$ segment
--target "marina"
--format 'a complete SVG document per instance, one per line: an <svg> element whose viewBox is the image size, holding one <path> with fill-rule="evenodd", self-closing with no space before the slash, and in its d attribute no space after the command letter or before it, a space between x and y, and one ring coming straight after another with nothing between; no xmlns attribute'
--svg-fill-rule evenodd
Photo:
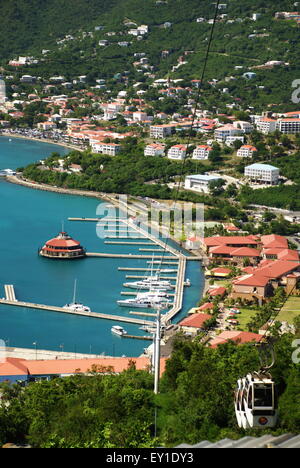
<svg viewBox="0 0 300 468"><path fill-rule="evenodd" d="M178 258L185 256L179 248L173 247L173 243L168 241L170 248L163 252L139 252L133 240L147 243L146 247L166 249L164 240L146 237L143 229L126 220L111 218L109 222L109 229L124 229L123 240L130 244L104 244L105 240L120 241L117 231L106 234L109 238L98 238L96 230L99 218L95 217L99 200L81 196L35 190L25 187L11 184L1 178L0 189L3 205L3 215L0 221L0 239L7 247L3 253L2 263L5 267L0 273L0 289L6 285L13 285L16 290L15 296L10 297L5 291L5 299L0 302L0 323L3 339L8 340L16 347L31 348L36 341L40 349L59 350L62 343L65 350L73 351L76 344L77 352L90 353L90 346L96 354L107 353L117 355L137 356L143 353L142 340L136 339L115 342L110 330L109 323L127 323L127 334L138 337L141 333L137 326L145 325L145 319L152 322L155 316L150 309L128 309L119 307L116 303L121 291L125 278L124 272L145 273L152 266L154 274L161 268L177 270L179 263ZM86 248L88 254L77 262L66 260L62 262L37 256L37 251L44 241L57 236L62 220L65 224L66 231ZM192 280L192 287L184 296L183 307L174 317L179 321L200 296L202 278L199 274L198 261L192 262L186 261L189 265L188 275ZM87 315L67 312L62 306L72 301L71 293L75 278L79 278L79 303L86 304L93 312ZM31 162L36 145L38 149L36 159L51 153L51 145L33 142L19 141L15 144L22 149L22 158L26 158L27 143L29 150L27 162ZM76 217L82 213L86 214L86 219L92 222L72 222L67 220L73 213ZM16 158L15 166L12 159L1 166L14 168L24 165L24 159ZM18 229L16 230L12 215L18 219ZM26 242L19 240L18 232L22 232ZM177 272L173 271L174 275L171 281L175 286ZM167 280L169 271L160 276ZM173 305L169 311L173 309L178 301L172 300ZM9 152L14 145L14 141L9 144ZM0 144L6 145L4 137Z"/></svg>

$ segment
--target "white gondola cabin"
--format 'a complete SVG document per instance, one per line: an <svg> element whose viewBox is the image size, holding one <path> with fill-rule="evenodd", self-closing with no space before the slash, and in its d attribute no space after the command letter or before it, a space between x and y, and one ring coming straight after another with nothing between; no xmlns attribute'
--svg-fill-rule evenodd
<svg viewBox="0 0 300 468"><path fill-rule="evenodd" d="M235 409L238 426L243 429L256 428L272 428L276 426L278 414L277 409L277 400L275 390L275 386L271 376L268 374L253 373L255 374L249 374L244 378L238 380L235 395Z"/></svg>

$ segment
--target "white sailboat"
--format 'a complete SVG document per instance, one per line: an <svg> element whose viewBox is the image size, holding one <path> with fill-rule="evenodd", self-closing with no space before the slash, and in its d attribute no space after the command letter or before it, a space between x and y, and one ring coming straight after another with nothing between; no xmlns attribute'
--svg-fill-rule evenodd
<svg viewBox="0 0 300 468"><path fill-rule="evenodd" d="M90 313L91 311L92 310L88 307L83 305L84 304L78 303L76 301L77 284L77 280L75 280L73 298L73 302L69 304L66 304L63 308L71 311L78 312L85 312Z"/></svg>

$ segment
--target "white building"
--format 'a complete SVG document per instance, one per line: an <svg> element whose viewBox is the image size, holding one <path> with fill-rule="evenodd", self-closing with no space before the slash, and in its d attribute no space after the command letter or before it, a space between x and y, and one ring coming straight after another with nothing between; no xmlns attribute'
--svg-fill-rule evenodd
<svg viewBox="0 0 300 468"><path fill-rule="evenodd" d="M268 118L262 118L261 120L257 121L256 127L257 125L257 130L265 134L268 134L274 132L276 129L276 120Z"/></svg>
<svg viewBox="0 0 300 468"><path fill-rule="evenodd" d="M4 80L0 79L0 104L1 104L5 103L6 99L6 86Z"/></svg>
<svg viewBox="0 0 300 468"><path fill-rule="evenodd" d="M206 175L202 175L198 174L199 175L191 175L186 177L185 182L185 189L198 191L199 192L209 193L210 189L210 183L216 181L221 180L221 177L217 176Z"/></svg>
<svg viewBox="0 0 300 468"><path fill-rule="evenodd" d="M37 128L44 131L47 131L56 129L57 127L56 123L51 121L47 121L45 122L41 122L37 124Z"/></svg>
<svg viewBox="0 0 300 468"><path fill-rule="evenodd" d="M242 130L237 128L232 124L228 124L223 126L216 129L214 135L216 140L220 142L225 142L227 138L234 136L240 135L244 134Z"/></svg>
<svg viewBox="0 0 300 468"><path fill-rule="evenodd" d="M172 134L172 129L173 131L174 127L173 125L156 125L154 126L150 126L150 137L153 138L165 138L170 135Z"/></svg>
<svg viewBox="0 0 300 468"><path fill-rule="evenodd" d="M291 134L300 133L300 118L285 118L283 119L278 119L276 124L276 128L281 132L287 134Z"/></svg>
<svg viewBox="0 0 300 468"><path fill-rule="evenodd" d="M34 76L28 75L24 75L20 78L20 82L25 83L27 83L32 84L36 82L36 77Z"/></svg>
<svg viewBox="0 0 300 468"><path fill-rule="evenodd" d="M133 112L132 118L133 116L133 121L138 122L144 121L148 119L147 113L139 111L135 111L137 112Z"/></svg>
<svg viewBox="0 0 300 468"><path fill-rule="evenodd" d="M244 173L245 177L246 177L252 181L257 182L273 185L277 185L279 180L280 171L278 168L271 165L257 163L246 167Z"/></svg>
<svg viewBox="0 0 300 468"><path fill-rule="evenodd" d="M257 150L254 146L250 145L243 145L237 152L237 156L243 158L252 158L253 156L257 151Z"/></svg>
<svg viewBox="0 0 300 468"><path fill-rule="evenodd" d="M207 145L198 145L193 152L192 159L199 160L206 160L208 159L210 154L213 150L213 148Z"/></svg>
<svg viewBox="0 0 300 468"><path fill-rule="evenodd" d="M144 151L144 156L165 156L165 145L155 144L156 143L147 145Z"/></svg>
<svg viewBox="0 0 300 468"><path fill-rule="evenodd" d="M240 129L245 133L250 133L252 132L254 128L252 124L250 122L246 121L235 121L234 123L233 121L233 126L238 129Z"/></svg>
<svg viewBox="0 0 300 468"><path fill-rule="evenodd" d="M187 147L184 145L182 145L178 144L180 145L175 145L170 148L168 152L168 158L170 159L181 160L185 159Z"/></svg>
<svg viewBox="0 0 300 468"><path fill-rule="evenodd" d="M121 145L114 143L92 143L92 151L95 153L102 154L106 154L111 156L115 156L119 153L121 149Z"/></svg>

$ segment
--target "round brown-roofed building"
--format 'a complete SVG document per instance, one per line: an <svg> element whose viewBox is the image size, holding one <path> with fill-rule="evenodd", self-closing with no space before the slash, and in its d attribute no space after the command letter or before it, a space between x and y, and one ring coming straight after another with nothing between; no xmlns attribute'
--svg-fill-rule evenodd
<svg viewBox="0 0 300 468"><path fill-rule="evenodd" d="M58 259L73 259L82 258L86 256L86 252L79 242L73 239L65 232L60 232L58 236L50 240L39 250L39 254L44 257Z"/></svg>

